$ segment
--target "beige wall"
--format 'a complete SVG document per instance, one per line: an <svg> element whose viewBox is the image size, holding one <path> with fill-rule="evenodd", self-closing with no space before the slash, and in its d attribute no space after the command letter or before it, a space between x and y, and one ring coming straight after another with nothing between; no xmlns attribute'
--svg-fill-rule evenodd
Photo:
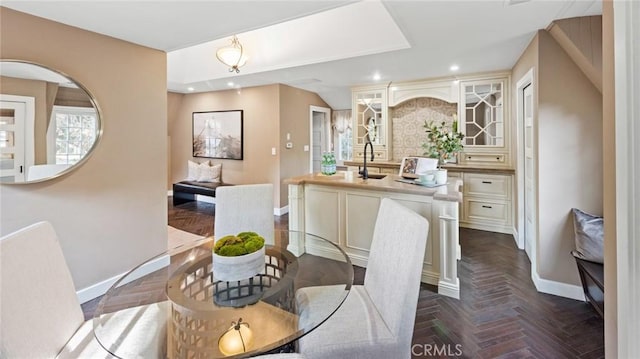
<svg viewBox="0 0 640 359"><path fill-rule="evenodd" d="M538 114L538 175L539 225L538 271L541 278L566 283L580 285L575 262L569 252L575 248L573 232L573 224L570 209L574 207L595 214L602 215L602 96L593 85L547 31L539 31Z"/></svg>
<svg viewBox="0 0 640 359"><path fill-rule="evenodd" d="M208 159L192 157L192 113L206 111L243 110L243 160L210 159L213 164L222 163L222 178L224 182L236 184L263 183L274 183L276 191L279 180L278 155L272 157L271 152L272 146L278 148L279 116L278 85L245 88L241 90L230 90L184 95L178 110L176 119L170 125L169 132L171 139L171 163L172 183L185 179L187 174L187 160L193 160L200 162ZM274 194L274 200L280 197Z"/></svg>
<svg viewBox="0 0 640 359"><path fill-rule="evenodd" d="M43 64L67 74L87 87L97 99L104 124L103 137L91 157L79 168L68 175L47 182L25 185L0 185L0 234L6 234L41 220L51 221L57 232L77 289L81 289L124 272L145 259L166 249L167 238L166 161L166 118L167 104L166 81L166 55L161 52L0 7L0 51L3 58L19 59Z"/></svg>
<svg viewBox="0 0 640 359"><path fill-rule="evenodd" d="M172 169L172 146L171 133L179 117L179 113L183 98L184 98L184 94L168 92L167 97L167 168L169 169L167 172L167 189L170 190L172 189L173 178Z"/></svg>
<svg viewBox="0 0 640 359"><path fill-rule="evenodd" d="M537 157L537 214L538 219L536 253L538 275L544 279L575 285L581 285L575 263L569 252L574 249L573 223L569 211L574 207L595 214L602 214L602 98L599 92L551 36L544 30L540 30L513 68L513 119L517 119L515 102L517 98L516 87L518 82L529 69L534 68L534 151Z"/></svg>
<svg viewBox="0 0 640 359"><path fill-rule="evenodd" d="M279 196L280 208L288 204L288 185L284 184L282 180L295 176L301 175L309 172L310 152L304 152L304 145L311 145L310 140L310 106L329 107L317 94L296 88L284 85L279 85L280 93L280 139L279 143L280 159L280 175ZM294 145L292 149L285 149L287 132L291 135L291 141Z"/></svg>
<svg viewBox="0 0 640 359"><path fill-rule="evenodd" d="M283 180L289 177L305 173L308 169L308 152L303 152L303 144L309 144L309 105L329 107L317 94L280 84L266 85L241 89L182 95L169 93L169 130L171 154L171 174L167 189L171 189L171 184L184 179L187 174L187 161L204 162L206 158L193 158L192 153L192 113L203 111L243 110L243 160L209 159L213 164L222 163L222 181L235 184L274 183L274 206L280 208L288 205L288 192ZM290 133L294 148L286 149L286 133ZM271 154L272 148L276 148L276 156Z"/></svg>
<svg viewBox="0 0 640 359"><path fill-rule="evenodd" d="M605 357L610 358L618 358L617 285L616 196L616 177L615 109L614 52L613 8L612 1L603 1L602 30L603 43L602 47L603 87L603 190L604 233L605 239L604 251L606 292L605 290Z"/></svg>

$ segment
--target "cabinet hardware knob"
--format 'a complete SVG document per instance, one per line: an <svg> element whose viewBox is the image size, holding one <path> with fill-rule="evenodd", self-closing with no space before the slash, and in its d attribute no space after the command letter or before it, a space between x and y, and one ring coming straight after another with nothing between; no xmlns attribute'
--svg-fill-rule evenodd
<svg viewBox="0 0 640 359"><path fill-rule="evenodd" d="M499 162L500 158L499 156L495 158L497 159L495 160L498 160Z"/></svg>
<svg viewBox="0 0 640 359"><path fill-rule="evenodd" d="M490 181L482 181L483 184L492 184L492 182Z"/></svg>
<svg viewBox="0 0 640 359"><path fill-rule="evenodd" d="M493 206L482 205L482 208L486 208L491 209L492 207Z"/></svg>

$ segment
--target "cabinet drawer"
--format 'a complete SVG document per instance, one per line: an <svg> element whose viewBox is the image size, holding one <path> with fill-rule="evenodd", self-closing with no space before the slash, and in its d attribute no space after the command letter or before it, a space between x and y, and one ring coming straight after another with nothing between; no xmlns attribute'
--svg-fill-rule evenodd
<svg viewBox="0 0 640 359"><path fill-rule="evenodd" d="M379 159L383 159L386 158L386 152L382 151L374 151L375 157L375 158ZM355 151L354 154L354 159L363 159L364 157L364 152L362 151ZM368 161L370 158L371 157L368 157Z"/></svg>
<svg viewBox="0 0 640 359"><path fill-rule="evenodd" d="M495 221L507 224L509 220L509 206L505 203L500 203L483 201L472 199L467 199L465 202L465 214L468 220Z"/></svg>
<svg viewBox="0 0 640 359"><path fill-rule="evenodd" d="M461 159L461 163L469 165L474 164L498 164L503 165L507 163L507 159L505 154L499 153L465 153Z"/></svg>
<svg viewBox="0 0 640 359"><path fill-rule="evenodd" d="M464 173L464 195L481 196L499 199L510 199L511 185L510 176L500 175L479 174L471 173Z"/></svg>

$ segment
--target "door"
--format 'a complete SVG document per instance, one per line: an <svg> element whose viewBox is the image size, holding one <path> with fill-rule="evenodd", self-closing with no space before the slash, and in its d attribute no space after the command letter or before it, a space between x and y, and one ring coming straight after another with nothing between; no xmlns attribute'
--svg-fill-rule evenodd
<svg viewBox="0 0 640 359"><path fill-rule="evenodd" d="M523 93L523 103L521 107L522 111L523 126L524 162L524 249L532 263L535 257L534 249L535 243L535 198L534 194L535 184L535 164L534 149L533 126L533 96L532 85L530 84L522 89Z"/></svg>
<svg viewBox="0 0 640 359"><path fill-rule="evenodd" d="M26 103L1 100L0 103L0 182L21 182L25 180L25 133L26 111Z"/></svg>
<svg viewBox="0 0 640 359"><path fill-rule="evenodd" d="M321 172L321 165L322 153L331 150L330 121L330 109L321 107L311 106L310 111L310 126L311 130L310 137L311 142L310 165L310 173Z"/></svg>

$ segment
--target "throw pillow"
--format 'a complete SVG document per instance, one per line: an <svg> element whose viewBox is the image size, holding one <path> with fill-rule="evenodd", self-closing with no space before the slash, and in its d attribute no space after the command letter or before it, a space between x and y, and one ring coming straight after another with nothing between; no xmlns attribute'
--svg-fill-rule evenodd
<svg viewBox="0 0 640 359"><path fill-rule="evenodd" d="M574 208L572 208L574 225L574 234L576 249L572 254L578 258L599 263L603 263L604 259L603 244L604 239L603 236L603 218L595 215L589 214Z"/></svg>
<svg viewBox="0 0 640 359"><path fill-rule="evenodd" d="M188 163L188 172L186 180L191 181L197 181L200 175L200 169L199 164L193 161L189 160Z"/></svg>
<svg viewBox="0 0 640 359"><path fill-rule="evenodd" d="M210 165L200 167L200 175L197 181L200 182L220 182L221 168L222 164L217 164L219 165L209 166Z"/></svg>

